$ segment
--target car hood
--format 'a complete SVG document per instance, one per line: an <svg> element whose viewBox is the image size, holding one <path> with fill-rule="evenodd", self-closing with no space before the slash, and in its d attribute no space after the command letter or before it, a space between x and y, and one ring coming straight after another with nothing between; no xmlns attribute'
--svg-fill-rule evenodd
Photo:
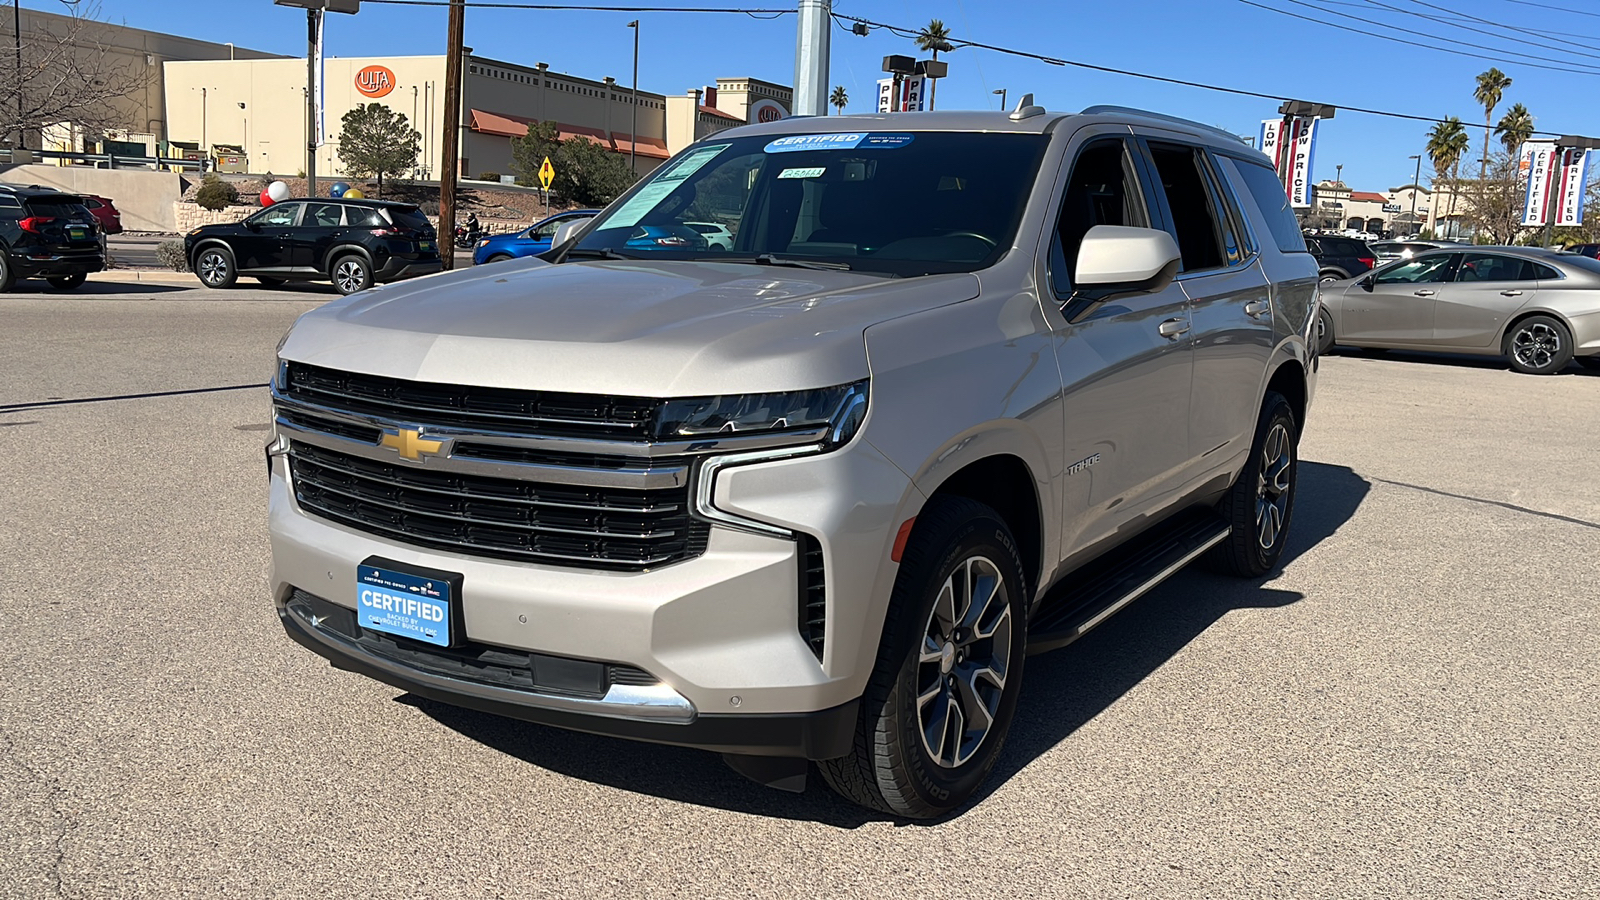
<svg viewBox="0 0 1600 900"><path fill-rule="evenodd" d="M978 296L978 279L969 273L900 279L843 271L804 270L729 263L665 261L590 261L552 265L536 259L524 259L404 281L358 293L305 314L292 329L280 354L287 359L332 368L420 381L573 392L655 396L682 396L787 390L843 383L869 375L862 331L873 323Z"/></svg>

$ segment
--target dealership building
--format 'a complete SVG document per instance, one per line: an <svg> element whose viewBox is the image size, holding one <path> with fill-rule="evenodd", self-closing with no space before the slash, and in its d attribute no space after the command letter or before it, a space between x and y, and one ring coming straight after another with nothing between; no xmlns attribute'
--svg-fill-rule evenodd
<svg viewBox="0 0 1600 900"><path fill-rule="evenodd" d="M672 95L638 91L636 133L632 90L610 78L597 81L552 71L545 62L528 67L469 54L464 58L459 140L459 176L473 178L485 173L512 175L511 139L524 134L532 123L554 121L562 139L587 138L636 161L639 172L647 172L690 142L726 127L786 117L792 101L792 89L751 78L718 78L716 85ZM168 135L175 144L241 149L243 172L291 174L304 170L306 142L305 59L281 58L166 62L163 70ZM441 170L445 56L327 58L325 62L321 143L317 152L318 175L344 175L337 151L341 117L356 105L379 102L402 114L423 134L417 169L400 175L436 180Z"/></svg>

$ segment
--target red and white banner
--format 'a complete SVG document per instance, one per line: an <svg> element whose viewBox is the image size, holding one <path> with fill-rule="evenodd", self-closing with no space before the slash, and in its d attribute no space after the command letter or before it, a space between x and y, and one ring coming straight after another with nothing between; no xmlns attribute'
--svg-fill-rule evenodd
<svg viewBox="0 0 1600 900"><path fill-rule="evenodd" d="M877 112L881 114L890 112L894 110L895 92L895 81L893 77L877 80L878 90Z"/></svg>
<svg viewBox="0 0 1600 900"><path fill-rule="evenodd" d="M1274 167L1279 173L1281 180L1283 170L1281 135L1283 121L1279 118L1262 120L1259 143L1260 150L1273 161Z"/></svg>
<svg viewBox="0 0 1600 900"><path fill-rule="evenodd" d="M1294 124L1289 189L1290 205L1296 208L1309 208L1312 204L1314 192L1312 169L1314 160L1315 139L1318 118L1296 118Z"/></svg>
<svg viewBox="0 0 1600 900"><path fill-rule="evenodd" d="M1549 211L1556 160L1555 141L1527 141L1522 146L1519 154L1524 164L1523 168L1527 179L1523 213L1521 221L1522 226L1543 226L1549 219Z"/></svg>
<svg viewBox="0 0 1600 900"><path fill-rule="evenodd" d="M1563 152L1562 167L1555 208L1556 226L1580 226L1583 221L1583 207L1587 183L1589 152L1583 149L1568 149Z"/></svg>

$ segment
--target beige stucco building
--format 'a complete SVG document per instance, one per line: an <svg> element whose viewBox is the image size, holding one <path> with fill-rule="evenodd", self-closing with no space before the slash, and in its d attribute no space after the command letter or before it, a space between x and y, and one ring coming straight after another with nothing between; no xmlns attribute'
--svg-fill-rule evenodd
<svg viewBox="0 0 1600 900"><path fill-rule="evenodd" d="M547 63L525 66L468 54L464 62L459 140L461 177L513 174L510 139L526 133L529 123L554 121L564 139L585 136L625 156L636 150L638 170L646 172L695 139L720 128L787 115L792 93L789 88L749 78L719 79L717 86L670 97L639 90L635 139L632 90L609 77L598 81L552 71ZM243 147L248 172L290 174L303 171L306 122L304 90L306 71L304 59L169 62L165 67L166 104L173 139ZM423 134L417 170L403 175L434 180L440 173L445 56L440 56L328 58L325 63L324 140L317 153L318 175L337 176L344 174L337 152L341 118L356 105L377 102L403 114Z"/></svg>

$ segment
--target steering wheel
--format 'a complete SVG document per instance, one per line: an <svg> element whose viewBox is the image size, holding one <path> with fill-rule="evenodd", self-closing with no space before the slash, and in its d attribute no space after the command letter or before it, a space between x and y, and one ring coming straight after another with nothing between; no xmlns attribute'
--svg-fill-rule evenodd
<svg viewBox="0 0 1600 900"><path fill-rule="evenodd" d="M970 231L958 231L943 235L943 237L966 237L976 239L988 245L991 249L997 246L997 242L991 238L985 235Z"/></svg>

